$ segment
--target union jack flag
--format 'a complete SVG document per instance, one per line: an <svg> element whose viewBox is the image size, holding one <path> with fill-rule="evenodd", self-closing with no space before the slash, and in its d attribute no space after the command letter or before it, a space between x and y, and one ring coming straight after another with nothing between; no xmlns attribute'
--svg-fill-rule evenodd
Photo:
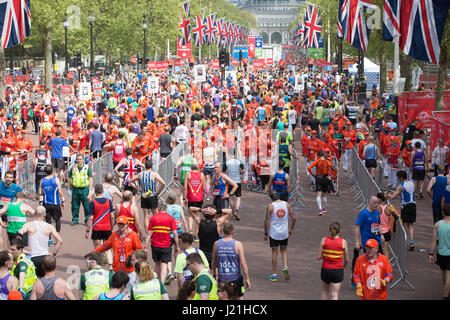
<svg viewBox="0 0 450 320"><path fill-rule="evenodd" d="M181 38L181 43L182 45L186 45L187 43L191 42L191 21L192 20L188 19L181 18L181 20L179 28L183 34L183 35Z"/></svg>
<svg viewBox="0 0 450 320"><path fill-rule="evenodd" d="M217 45L218 47L222 47L225 45L223 45L225 34L224 27L224 23L223 18L217 20L217 32L216 37Z"/></svg>
<svg viewBox="0 0 450 320"><path fill-rule="evenodd" d="M395 36L399 36L399 48L406 54L418 60L429 62L437 64L440 53L440 46L450 4L450 1L434 0L385 0L383 11L383 15L384 19L383 40L393 41Z"/></svg>
<svg viewBox="0 0 450 320"><path fill-rule="evenodd" d="M206 40L207 44L209 45L215 42L217 30L216 15L217 14L211 14L207 16L206 21L206 28L205 32Z"/></svg>
<svg viewBox="0 0 450 320"><path fill-rule="evenodd" d="M183 12L185 17L189 18L190 16L190 3L188 0L186 3L185 1L182 5Z"/></svg>
<svg viewBox="0 0 450 320"><path fill-rule="evenodd" d="M1 42L2 48L9 48L15 46L23 41L25 37L31 36L31 25L30 0L0 0L0 24Z"/></svg>
<svg viewBox="0 0 450 320"><path fill-rule="evenodd" d="M230 28L229 23L228 21L224 21L223 24L224 36L223 34L224 39L223 44L224 42L224 47L226 47L231 43L230 40Z"/></svg>
<svg viewBox="0 0 450 320"><path fill-rule="evenodd" d="M138 167L136 161L136 159L132 158L127 158L123 169L124 175L124 185L129 185L129 181L133 178L134 175L138 173Z"/></svg>
<svg viewBox="0 0 450 320"><path fill-rule="evenodd" d="M202 46L205 41L205 34L204 32L206 28L206 24L204 24L204 19L201 18L200 15L197 14L195 18L196 24L196 25L192 30L194 37L194 45L197 47Z"/></svg>
<svg viewBox="0 0 450 320"><path fill-rule="evenodd" d="M339 4L340 5L339 9L338 30L338 38L342 33L342 38L345 39L354 47L366 51L370 35L370 29L366 25L364 18L364 12L365 8L371 8L376 10L377 7L369 0L341 0Z"/></svg>
<svg viewBox="0 0 450 320"><path fill-rule="evenodd" d="M320 21L320 16L318 12L318 7L308 4L307 6L305 19L304 22L304 35L305 35L303 43L308 47L313 48L319 48L319 40L320 34L322 30L322 24Z"/></svg>

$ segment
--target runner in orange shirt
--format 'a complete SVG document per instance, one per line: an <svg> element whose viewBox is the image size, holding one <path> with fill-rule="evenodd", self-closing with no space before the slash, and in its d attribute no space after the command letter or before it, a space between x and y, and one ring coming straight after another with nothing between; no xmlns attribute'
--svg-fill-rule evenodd
<svg viewBox="0 0 450 320"><path fill-rule="evenodd" d="M366 254L359 256L356 261L353 273L352 280L356 287L356 294L361 297L362 300L387 300L387 285L393 281L393 276L391 264L385 256L378 252L378 242L374 239L369 239L365 245Z"/></svg>
<svg viewBox="0 0 450 320"><path fill-rule="evenodd" d="M150 144L149 143L148 138L145 138L145 134L142 130L135 139L131 147L133 151L133 157L134 157L140 161L149 154L149 148Z"/></svg>

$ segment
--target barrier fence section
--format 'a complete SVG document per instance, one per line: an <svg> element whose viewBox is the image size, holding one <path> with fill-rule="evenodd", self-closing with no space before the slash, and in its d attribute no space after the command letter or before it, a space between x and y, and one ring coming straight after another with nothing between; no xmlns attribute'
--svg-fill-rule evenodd
<svg viewBox="0 0 450 320"><path fill-rule="evenodd" d="M377 184L368 171L363 162L359 157L357 150L353 147L351 155L351 169L345 178L347 179L347 183L354 183L353 187L350 189L352 193L356 193L353 199L354 201L359 203L357 208L361 210L366 206L367 202L371 196L375 196L381 189ZM396 231L393 235L389 244L391 255L390 261L393 268L397 265L400 275L399 279L392 284L390 288L392 288L401 281L405 281L412 290L415 290L413 286L406 278L407 273L406 264L407 240L407 235L402 222L400 218L395 223Z"/></svg>
<svg viewBox="0 0 450 320"><path fill-rule="evenodd" d="M25 194L31 191L35 192L35 174L33 169L33 165L32 152L27 154L27 160L18 163L16 167L16 180L18 184L22 189Z"/></svg>
<svg viewBox="0 0 450 320"><path fill-rule="evenodd" d="M297 208L294 204L298 203L301 207L305 207L305 205L302 200L304 200L304 197L302 193L303 189L300 182L300 175L299 162L297 158L293 158L295 159L291 159L291 164L289 172L290 179L290 183L293 191L289 194L289 201L290 205L294 208ZM293 151L296 157L298 156L296 151L294 148Z"/></svg>
<svg viewBox="0 0 450 320"><path fill-rule="evenodd" d="M112 173L114 168L113 166L113 162L112 158L113 152L110 152L96 159L91 162L91 168L93 176L93 183L94 187L97 184L102 184L104 179L105 174L109 172Z"/></svg>
<svg viewBox="0 0 450 320"><path fill-rule="evenodd" d="M181 186L178 181L175 180L175 176L179 177L181 170L181 166L177 167L177 171L175 174L175 169L178 162L181 158L185 155L187 142L183 142L174 147L171 153L167 158L163 158L161 162L160 160L157 172L165 182L165 187L158 192L158 201L164 204L166 203L162 196L166 191L171 191L172 186L179 187ZM159 157L158 153L157 159L153 159L154 163Z"/></svg>

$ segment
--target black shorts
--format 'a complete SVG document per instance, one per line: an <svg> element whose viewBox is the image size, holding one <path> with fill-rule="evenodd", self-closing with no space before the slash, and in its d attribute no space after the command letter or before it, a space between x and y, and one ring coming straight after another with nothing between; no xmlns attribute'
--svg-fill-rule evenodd
<svg viewBox="0 0 450 320"><path fill-rule="evenodd" d="M416 204L412 203L410 203L403 206L402 205L401 214L401 218L404 224L405 223L415 223L416 221Z"/></svg>
<svg viewBox="0 0 450 320"><path fill-rule="evenodd" d="M271 248L275 248L279 246L286 247L287 247L288 243L288 238L287 238L283 240L276 240L272 238L269 235L269 244Z"/></svg>
<svg viewBox="0 0 450 320"><path fill-rule="evenodd" d="M414 170L413 168L412 176L412 180L416 180L421 181L425 179L425 170Z"/></svg>
<svg viewBox="0 0 450 320"><path fill-rule="evenodd" d="M377 160L375 159L366 159L365 162L365 167L368 168L376 168L377 166Z"/></svg>
<svg viewBox="0 0 450 320"><path fill-rule="evenodd" d="M109 231L100 231L92 230L91 239L92 240L106 240L111 236L112 232L113 231L107 230Z"/></svg>
<svg viewBox="0 0 450 320"><path fill-rule="evenodd" d="M330 181L328 178L324 177L318 177L315 179L316 185L316 191L318 192L322 192L327 193L329 190L329 185Z"/></svg>
<svg viewBox="0 0 450 320"><path fill-rule="evenodd" d="M125 186L127 185L123 186L125 192L126 191L131 191L134 197L135 194L136 196L137 190L131 186Z"/></svg>
<svg viewBox="0 0 450 320"><path fill-rule="evenodd" d="M160 153L160 157L163 158L167 158L171 153L172 152L168 153Z"/></svg>
<svg viewBox="0 0 450 320"><path fill-rule="evenodd" d="M437 254L437 263L442 270L450 270L450 256L445 256Z"/></svg>
<svg viewBox="0 0 450 320"><path fill-rule="evenodd" d="M56 159L57 158L52 158L51 161L52 165L54 169L64 169L65 167L65 162L64 158L60 158Z"/></svg>
<svg viewBox="0 0 450 320"><path fill-rule="evenodd" d="M44 202L43 206L45 207L46 211L46 221L51 218L51 219L56 220L61 218L62 217L62 213L61 208L59 205L45 204Z"/></svg>
<svg viewBox="0 0 450 320"><path fill-rule="evenodd" d="M45 271L42 266L43 261L46 256L47 255L42 255L44 256L40 256L32 257L31 259L36 269L36 274L38 278L45 276Z"/></svg>
<svg viewBox="0 0 450 320"><path fill-rule="evenodd" d="M204 175L207 176L205 175L213 176L214 172L214 168L208 168L204 167L202 172L203 172Z"/></svg>
<svg viewBox="0 0 450 320"><path fill-rule="evenodd" d="M215 196L213 202L213 204L218 212L219 210L223 209L228 209L229 207L229 198L223 199L219 196Z"/></svg>
<svg viewBox="0 0 450 320"><path fill-rule="evenodd" d="M287 202L288 200L289 202L289 193L287 192L281 192L283 193L278 193L279 197L279 199Z"/></svg>
<svg viewBox="0 0 450 320"><path fill-rule="evenodd" d="M356 124L356 117L355 119L351 118L349 119L352 125L355 126Z"/></svg>
<svg viewBox="0 0 450 320"><path fill-rule="evenodd" d="M383 236L385 240L385 242L389 242L391 239L391 232L389 231L385 233L384 232Z"/></svg>
<svg viewBox="0 0 450 320"><path fill-rule="evenodd" d="M24 247L28 246L28 233L25 233L21 238L19 232L15 233L13 233L7 232L9 242L10 242L18 237L22 239L22 244L23 242Z"/></svg>
<svg viewBox="0 0 450 320"><path fill-rule="evenodd" d="M145 198L141 196L141 208L144 209L154 209L158 207L158 197L155 195L147 198Z"/></svg>
<svg viewBox="0 0 450 320"><path fill-rule="evenodd" d="M154 247L152 245L152 257L154 262L160 262L167 263L172 261L172 247L170 246L166 248Z"/></svg>
<svg viewBox="0 0 450 320"><path fill-rule="evenodd" d="M242 190L241 185L242 185L241 183L237 183L238 187L235 192L233 196L237 197L241 197Z"/></svg>
<svg viewBox="0 0 450 320"><path fill-rule="evenodd" d="M343 281L344 277L344 270L342 269L323 269L322 267L321 272L321 280L327 284L334 283L339 283Z"/></svg>
<svg viewBox="0 0 450 320"><path fill-rule="evenodd" d="M202 208L203 206L203 201L195 202L188 201L188 208L193 207Z"/></svg>

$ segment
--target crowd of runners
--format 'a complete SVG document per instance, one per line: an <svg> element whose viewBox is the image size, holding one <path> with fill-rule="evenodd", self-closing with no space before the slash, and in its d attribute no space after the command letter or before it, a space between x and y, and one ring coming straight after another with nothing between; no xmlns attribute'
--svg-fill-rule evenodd
<svg viewBox="0 0 450 320"><path fill-rule="evenodd" d="M431 151L421 119L414 119L402 133L399 129L395 96L381 96L375 86L370 97L361 101L356 93L354 76L320 69L302 55L260 70L245 65L236 66L236 79L230 76L221 80L220 69L207 68L207 82L195 83L189 69L154 72L116 72L104 78L101 100L79 101L76 83L70 95L51 93L32 83L10 85L1 107L2 125L1 129L2 181L0 185L1 224L8 236L7 244L0 241L0 299L60 300L64 299L133 300L169 300L167 286L176 285L178 289L177 299L242 300L252 284L245 253L245 239L235 240L234 232L245 212L240 211L244 187L256 184L272 201L265 207L264 238L272 250L272 272L267 281L278 281L278 251L281 256L281 272L286 282L290 279L287 248L290 235L295 232L296 214L288 201L294 190L290 177L293 160L304 166L295 167L308 173L310 181L300 181L316 192L317 210L313 214L320 216L328 213L327 197L338 193L339 175L351 169L351 150L355 147L373 178L377 167L384 166L390 191L373 195L352 226L355 230L352 283L356 294L364 299L387 299L387 286L393 279L388 246L395 221L400 218L407 231L410 250L414 250L414 224L416 220L416 202L423 198L425 192L431 196L435 229L429 251L431 264L437 260L443 275L443 297L448 299L450 288L450 179L448 175L449 141L440 141L435 149ZM72 226L86 225L84 237L93 241L84 258L88 271L82 275L79 286L81 296L75 295L64 280L56 276L57 256L64 251L61 217L64 206L71 206ZM339 236L342 221L330 224L330 234L322 239L317 258L322 260L322 299L338 299L345 268L349 261L350 241ZM18 184L17 166L31 158L36 183L33 192L40 204L32 207L24 201L27 195ZM154 168L176 148L184 144L185 153L173 165L177 188L167 189L165 179ZM103 183L94 184L92 162L111 151L113 170L105 174ZM148 94L147 76L160 76L160 94ZM296 90L296 75L303 75L304 90ZM398 211L388 202L398 196L402 200ZM34 145L28 137L38 135L38 145ZM433 176L426 187L424 182L427 173Z"/></svg>

